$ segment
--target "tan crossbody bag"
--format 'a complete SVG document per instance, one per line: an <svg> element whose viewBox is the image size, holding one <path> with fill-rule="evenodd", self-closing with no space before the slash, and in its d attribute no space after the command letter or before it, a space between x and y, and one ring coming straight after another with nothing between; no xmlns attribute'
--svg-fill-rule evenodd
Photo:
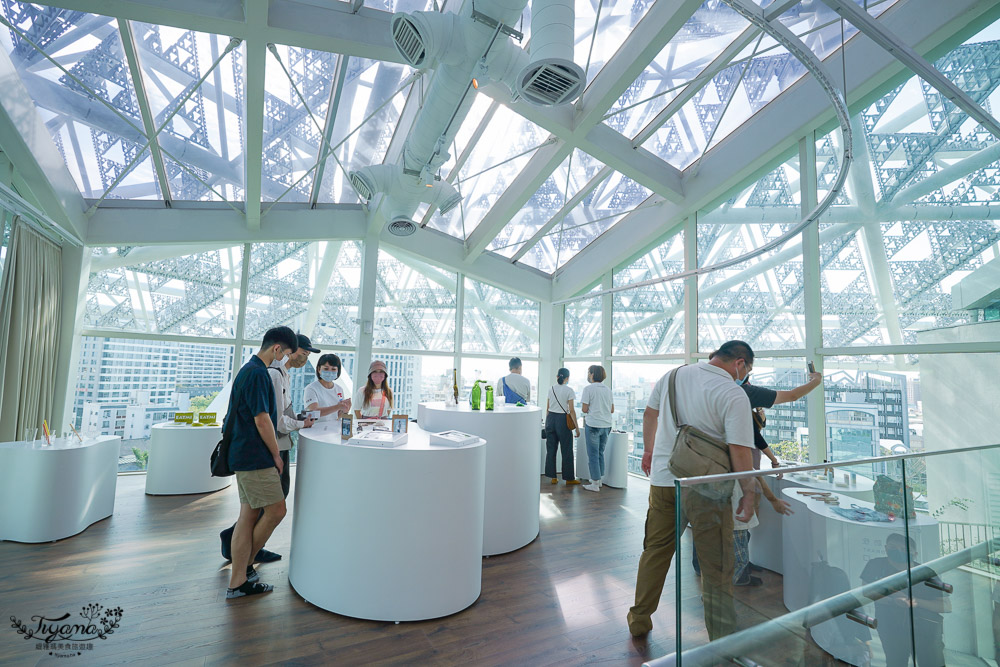
<svg viewBox="0 0 1000 667"><path fill-rule="evenodd" d="M668 383L668 401L670 405L672 419L677 430L674 447L669 460L669 469L678 478L698 477L732 472L732 466L728 444L709 435L694 426L682 424L678 417L675 399L676 374L678 369L671 371ZM701 495L716 500L729 499L734 491L732 481L712 484L705 484L689 487Z"/></svg>

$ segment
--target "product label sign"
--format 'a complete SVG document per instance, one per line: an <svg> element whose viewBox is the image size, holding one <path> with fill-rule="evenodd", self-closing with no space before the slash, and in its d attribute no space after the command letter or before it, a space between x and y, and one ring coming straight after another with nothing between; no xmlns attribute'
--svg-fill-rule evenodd
<svg viewBox="0 0 1000 667"><path fill-rule="evenodd" d="M174 422L181 424L192 424L194 417L194 412L176 412L174 416Z"/></svg>
<svg viewBox="0 0 1000 667"><path fill-rule="evenodd" d="M217 412L199 412L198 422L202 424L212 424L216 423L217 419Z"/></svg>

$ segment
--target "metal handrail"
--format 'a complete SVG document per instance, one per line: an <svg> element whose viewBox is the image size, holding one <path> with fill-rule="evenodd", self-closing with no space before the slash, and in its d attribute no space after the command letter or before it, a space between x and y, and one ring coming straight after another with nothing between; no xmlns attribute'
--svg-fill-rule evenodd
<svg viewBox="0 0 1000 667"><path fill-rule="evenodd" d="M682 664L686 667L698 667L702 665L715 665L720 661L731 660L769 643L776 643L787 639L789 635L850 612L862 606L908 588L913 583L928 582L941 574L976 560L986 558L1000 549L1000 539L994 538L965 549L903 571L815 603L767 622L735 633L698 647L645 662L642 667L671 667Z"/></svg>
<svg viewBox="0 0 1000 667"><path fill-rule="evenodd" d="M953 449L919 452L835 462L788 467L783 467L696 477L680 478L674 482L683 487L712 483L781 474L780 475L809 471L853 467L863 465L912 459L990 450L1000 448L1000 444L971 446Z"/></svg>

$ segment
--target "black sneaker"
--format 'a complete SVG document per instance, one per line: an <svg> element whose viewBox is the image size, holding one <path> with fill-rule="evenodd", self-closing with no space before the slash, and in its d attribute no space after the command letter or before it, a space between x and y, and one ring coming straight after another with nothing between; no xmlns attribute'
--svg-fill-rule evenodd
<svg viewBox="0 0 1000 667"><path fill-rule="evenodd" d="M242 585L236 588L227 588L226 599L232 599L251 595L255 595L273 591L273 586L269 584L264 584L260 582L251 582L247 581Z"/></svg>
<svg viewBox="0 0 1000 667"><path fill-rule="evenodd" d="M283 555L261 548L254 559L256 563L268 563L275 562L281 559Z"/></svg>
<svg viewBox="0 0 1000 667"><path fill-rule="evenodd" d="M737 586L755 587L763 585L763 581L761 578L753 576L749 576L745 579L740 581L735 582L734 585Z"/></svg>
<svg viewBox="0 0 1000 667"><path fill-rule="evenodd" d="M760 572L764 571L765 568L751 562L748 564L750 572Z"/></svg>
<svg viewBox="0 0 1000 667"><path fill-rule="evenodd" d="M226 529L220 532L221 550L222 557L227 561L231 561L231 544L235 525Z"/></svg>

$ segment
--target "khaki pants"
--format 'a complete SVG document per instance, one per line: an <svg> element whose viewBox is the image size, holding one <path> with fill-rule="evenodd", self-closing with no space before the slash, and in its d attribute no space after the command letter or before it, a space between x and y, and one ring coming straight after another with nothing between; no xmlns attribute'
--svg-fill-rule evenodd
<svg viewBox="0 0 1000 667"><path fill-rule="evenodd" d="M692 527L693 538L701 568L705 621L710 641L731 633L735 630L735 612L732 581L734 562L733 531L733 512L730 500L716 501L701 496L696 489L689 487L682 492L682 505L683 513ZM637 575L635 602L628 615L628 624L632 635L643 635L652 629L651 616L657 608L667 574L675 551L676 541L675 488L651 486L642 554Z"/></svg>

